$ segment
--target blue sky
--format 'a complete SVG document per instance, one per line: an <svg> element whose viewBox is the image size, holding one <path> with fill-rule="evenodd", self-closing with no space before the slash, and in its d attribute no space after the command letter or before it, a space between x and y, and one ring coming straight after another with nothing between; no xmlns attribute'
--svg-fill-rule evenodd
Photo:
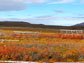
<svg viewBox="0 0 84 63"><path fill-rule="evenodd" d="M0 3L0 21L23 21L35 24L39 24L52 25L61 25L68 26L83 22L84 22L84 0L1 0Z"/></svg>

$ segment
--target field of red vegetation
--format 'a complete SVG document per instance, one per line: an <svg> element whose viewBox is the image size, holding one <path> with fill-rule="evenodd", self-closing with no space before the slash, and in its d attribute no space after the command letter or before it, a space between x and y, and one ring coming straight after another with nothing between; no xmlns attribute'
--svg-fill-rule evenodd
<svg viewBox="0 0 84 63"><path fill-rule="evenodd" d="M80 62L84 61L84 39L66 39L60 38L58 37L59 33L57 32L42 32L38 34L38 37L24 37L24 35L20 35L20 37L16 37L18 36L14 34L12 30L3 30L2 32L7 35L1 35L0 38L1 42L0 40L0 60L4 60L17 61L35 61L42 62L40 61L45 62ZM8 40L20 40L18 41L6 41ZM3 39L4 41L1 40Z"/></svg>

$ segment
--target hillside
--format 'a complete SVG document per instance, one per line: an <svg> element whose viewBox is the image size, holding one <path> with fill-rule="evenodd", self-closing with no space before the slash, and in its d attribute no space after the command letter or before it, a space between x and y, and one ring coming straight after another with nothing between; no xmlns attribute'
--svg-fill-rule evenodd
<svg viewBox="0 0 84 63"><path fill-rule="evenodd" d="M74 26L84 26L84 22L82 23L77 24Z"/></svg>
<svg viewBox="0 0 84 63"><path fill-rule="evenodd" d="M3 21L1 22L0 23L0 27L24 27L37 28L42 28L55 29L84 29L84 26L80 26L81 24L84 25L82 23L78 25L78 24L74 26L59 26L49 25L37 24L31 24L27 22L16 22L12 21L14 22L8 21Z"/></svg>
<svg viewBox="0 0 84 63"><path fill-rule="evenodd" d="M62 27L63 28L65 26L53 26L49 25L37 24L31 24L27 22L16 22L12 21L14 22L8 21L2 21L4 22L0 22L0 27L26 27L39 28L55 28L53 29Z"/></svg>

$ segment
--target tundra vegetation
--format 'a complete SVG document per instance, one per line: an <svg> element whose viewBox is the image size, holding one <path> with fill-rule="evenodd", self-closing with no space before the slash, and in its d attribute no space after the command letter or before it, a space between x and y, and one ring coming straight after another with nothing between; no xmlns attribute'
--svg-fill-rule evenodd
<svg viewBox="0 0 84 63"><path fill-rule="evenodd" d="M60 32L40 32L37 30L39 32L38 35L32 35L32 33L30 34L16 34L12 32L15 30L11 29L13 30L2 29L2 34L0 36L0 60L18 61L33 61L41 63L44 62L52 62L50 63L55 62L80 62L84 61L84 39L76 38L78 39L74 38L76 39L68 39L69 37L69 35L67 39L65 39L58 37L59 33ZM18 41L11 41L12 40L20 40ZM36 32L35 30L32 32ZM22 30L23 32L25 31L23 30ZM8 39L9 41L7 41Z"/></svg>

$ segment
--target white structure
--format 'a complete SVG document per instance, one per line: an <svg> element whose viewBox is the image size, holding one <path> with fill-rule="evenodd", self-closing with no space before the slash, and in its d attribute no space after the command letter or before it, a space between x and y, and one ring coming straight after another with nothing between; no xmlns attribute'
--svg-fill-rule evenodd
<svg viewBox="0 0 84 63"><path fill-rule="evenodd" d="M23 34L25 37L30 38L38 38L39 36L39 32L31 32L19 31L12 31L16 34L21 34L19 35Z"/></svg>
<svg viewBox="0 0 84 63"><path fill-rule="evenodd" d="M29 32L17 31L12 31L15 33L24 33L22 34L27 33L39 33L37 32Z"/></svg>
<svg viewBox="0 0 84 63"><path fill-rule="evenodd" d="M82 34L83 32L83 30L61 30L59 31L63 34Z"/></svg>

